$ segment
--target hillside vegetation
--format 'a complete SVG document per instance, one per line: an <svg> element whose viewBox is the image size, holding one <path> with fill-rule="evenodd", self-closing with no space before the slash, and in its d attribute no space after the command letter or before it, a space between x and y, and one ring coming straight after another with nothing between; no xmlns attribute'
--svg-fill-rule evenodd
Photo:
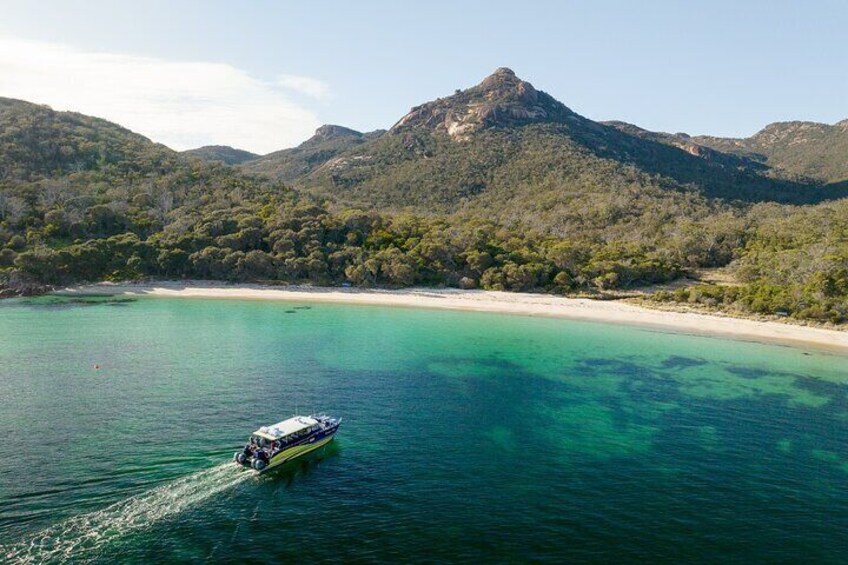
<svg viewBox="0 0 848 565"><path fill-rule="evenodd" d="M785 176L811 180L823 183L845 183L848 179L848 119L833 125L811 122L782 122L769 125L750 138L732 139L703 136L693 138L694 142L728 153L751 156L769 165Z"/></svg>
<svg viewBox="0 0 848 565"><path fill-rule="evenodd" d="M70 112L54 112L48 107L0 97L0 181L7 183L35 180L96 170L129 176L143 172L147 174L166 174L174 165L174 152L143 137L108 121Z"/></svg>
<svg viewBox="0 0 848 565"><path fill-rule="evenodd" d="M470 288L596 294L670 281L703 267L723 267L735 274L739 286L692 286L655 298L747 313L788 315L800 319L841 323L848 319L848 201L837 199L838 189L779 177L763 161L711 149L700 153L654 133L591 122L502 68L475 88L415 108L387 132L363 134L335 126L325 127L300 147L232 166L175 152L109 122L18 101L0 100L0 281L7 293L33 285L154 277L332 284L347 282L363 286L449 285Z"/></svg>

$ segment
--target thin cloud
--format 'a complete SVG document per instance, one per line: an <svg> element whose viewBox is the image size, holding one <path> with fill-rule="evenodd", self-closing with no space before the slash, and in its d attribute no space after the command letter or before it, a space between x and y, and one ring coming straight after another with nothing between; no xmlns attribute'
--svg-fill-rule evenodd
<svg viewBox="0 0 848 565"><path fill-rule="evenodd" d="M277 83L282 88L292 90L319 100L327 100L330 96L330 90L327 84L319 80L309 77L285 74L279 77Z"/></svg>
<svg viewBox="0 0 848 565"><path fill-rule="evenodd" d="M49 105L58 110L71 110L104 118L179 150L210 144L226 144L260 153L265 153L295 145L309 136L320 123L316 116L290 99L288 90L297 90L316 98L327 97L330 89L323 83L312 78L289 75L276 83L263 82L230 65L204 62L180 62L121 54L88 52L57 44L0 38L0 95Z"/></svg>

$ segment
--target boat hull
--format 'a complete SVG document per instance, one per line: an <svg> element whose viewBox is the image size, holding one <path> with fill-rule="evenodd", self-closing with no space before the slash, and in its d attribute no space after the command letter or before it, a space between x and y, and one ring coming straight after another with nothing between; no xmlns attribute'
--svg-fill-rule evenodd
<svg viewBox="0 0 848 565"><path fill-rule="evenodd" d="M261 474L279 466L318 449L330 443L334 438L334 434L311 443L293 446L275 455L270 461L268 465L259 472Z"/></svg>

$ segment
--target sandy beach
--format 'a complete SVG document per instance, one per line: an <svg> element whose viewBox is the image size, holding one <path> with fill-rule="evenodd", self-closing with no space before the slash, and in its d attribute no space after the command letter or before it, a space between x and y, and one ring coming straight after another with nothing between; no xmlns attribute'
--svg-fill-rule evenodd
<svg viewBox="0 0 848 565"><path fill-rule="evenodd" d="M398 290L293 286L233 285L213 282L185 281L129 284L101 283L94 285L72 287L60 290L58 294L99 294L230 299L301 301L461 310L562 318L639 326L677 332L728 337L743 340L772 343L848 354L848 332L769 321L760 321L709 314L655 310L623 302L561 297L548 295L474 290L415 288Z"/></svg>

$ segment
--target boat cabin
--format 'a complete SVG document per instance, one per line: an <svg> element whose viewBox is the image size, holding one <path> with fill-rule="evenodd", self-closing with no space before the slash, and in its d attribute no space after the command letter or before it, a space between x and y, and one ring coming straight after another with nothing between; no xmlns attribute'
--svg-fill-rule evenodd
<svg viewBox="0 0 848 565"><path fill-rule="evenodd" d="M286 444L303 438L323 428L319 421L311 417L303 416L296 416L269 426L264 426L260 428L252 434L251 439L260 447L270 447L273 442L280 442Z"/></svg>

